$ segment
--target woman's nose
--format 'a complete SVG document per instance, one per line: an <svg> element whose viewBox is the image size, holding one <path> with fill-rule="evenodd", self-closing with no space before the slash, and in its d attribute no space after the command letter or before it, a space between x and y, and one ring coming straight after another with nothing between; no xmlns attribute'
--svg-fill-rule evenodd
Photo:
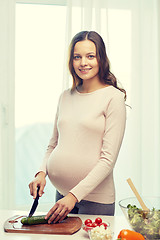
<svg viewBox="0 0 160 240"><path fill-rule="evenodd" d="M87 59L84 57L82 57L81 60L81 66L83 66L87 65Z"/></svg>

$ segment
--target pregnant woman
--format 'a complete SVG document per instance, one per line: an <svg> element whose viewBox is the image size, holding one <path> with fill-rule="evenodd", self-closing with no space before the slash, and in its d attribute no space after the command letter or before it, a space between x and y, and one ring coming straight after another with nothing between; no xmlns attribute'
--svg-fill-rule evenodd
<svg viewBox="0 0 160 240"><path fill-rule="evenodd" d="M38 186L40 187L39 194L42 197L46 181L45 179L47 175L57 190L56 197L56 202L46 215L46 219L49 219L47 223L62 221L68 213L114 215L115 205L115 191L113 175L113 171L118 155L124 135L126 119L126 108L125 104L126 94L125 90L119 87L116 78L110 71L110 67L104 42L101 36L97 33L93 31L82 31L74 36L70 45L69 64L69 69L73 79L73 83L71 88L64 91L60 96L55 119L53 133L47 150L39 170L32 182L29 185L31 195L35 198Z"/></svg>

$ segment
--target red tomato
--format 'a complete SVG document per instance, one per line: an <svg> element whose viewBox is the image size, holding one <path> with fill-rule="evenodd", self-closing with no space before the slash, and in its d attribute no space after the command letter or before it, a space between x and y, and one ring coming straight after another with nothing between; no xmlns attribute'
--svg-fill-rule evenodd
<svg viewBox="0 0 160 240"><path fill-rule="evenodd" d="M92 223L92 220L90 219L86 219L84 223L86 226L88 223Z"/></svg>
<svg viewBox="0 0 160 240"><path fill-rule="evenodd" d="M86 226L89 227L93 227L93 224L91 223L87 223Z"/></svg>
<svg viewBox="0 0 160 240"><path fill-rule="evenodd" d="M87 233L90 228L87 228L86 224L83 228Z"/></svg>
<svg viewBox="0 0 160 240"><path fill-rule="evenodd" d="M97 227L99 225L95 222L93 222L92 225L92 227Z"/></svg>
<svg viewBox="0 0 160 240"><path fill-rule="evenodd" d="M90 222L88 223L85 225L84 225L83 229L87 232L93 228L92 223Z"/></svg>
<svg viewBox="0 0 160 240"><path fill-rule="evenodd" d="M98 216L95 220L95 224L96 222L99 226L102 222L102 219L99 217Z"/></svg>
<svg viewBox="0 0 160 240"><path fill-rule="evenodd" d="M103 225L106 230L108 226L107 223L102 223L100 224L99 225L99 226Z"/></svg>

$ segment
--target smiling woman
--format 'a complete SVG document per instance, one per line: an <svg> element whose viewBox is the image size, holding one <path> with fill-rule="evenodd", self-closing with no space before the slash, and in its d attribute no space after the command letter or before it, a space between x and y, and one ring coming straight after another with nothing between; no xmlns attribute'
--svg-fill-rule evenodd
<svg viewBox="0 0 160 240"><path fill-rule="evenodd" d="M114 166L116 162L123 138L124 134L126 118L125 95L125 90L119 88L115 77L111 80L111 73L104 43L102 38L96 31L81 31L74 36L70 44L69 59L69 65L73 79L73 87L62 92L59 99L52 135L47 150L40 167L34 178L29 185L31 194L35 199L37 187L40 187L39 194L42 197L45 185L45 177L48 176L51 182L56 189L56 202L45 217L51 222L61 221L66 217L68 213L91 214L114 215L115 205L115 191L113 173ZM93 56L94 52L94 57L90 59L88 56Z"/></svg>

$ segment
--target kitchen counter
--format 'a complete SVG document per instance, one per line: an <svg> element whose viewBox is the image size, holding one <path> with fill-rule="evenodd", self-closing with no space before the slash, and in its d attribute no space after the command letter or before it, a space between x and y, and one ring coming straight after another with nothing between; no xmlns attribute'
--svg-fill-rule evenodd
<svg viewBox="0 0 160 240"><path fill-rule="evenodd" d="M10 233L4 232L4 222L11 217L17 215L27 215L27 212L21 211L1 210L0 211L0 239L3 240L47 240L51 239L58 240L68 240L72 239L81 240L85 240L89 239L88 234L82 229L81 229L76 233L72 235L62 235L58 235L40 234L14 233ZM113 240L116 240L117 236L120 231L120 230L125 228L130 229L130 227L127 222L127 221L124 216L113 216L115 217L107 216L106 216L86 215L78 215L84 223L85 219L89 218L93 220L97 217L101 217L103 220L103 222L109 222L110 224L110 228L114 233L114 235ZM36 215L40 214L44 214L46 213L39 212L38 214L38 211ZM72 214L69 216L78 216Z"/></svg>

